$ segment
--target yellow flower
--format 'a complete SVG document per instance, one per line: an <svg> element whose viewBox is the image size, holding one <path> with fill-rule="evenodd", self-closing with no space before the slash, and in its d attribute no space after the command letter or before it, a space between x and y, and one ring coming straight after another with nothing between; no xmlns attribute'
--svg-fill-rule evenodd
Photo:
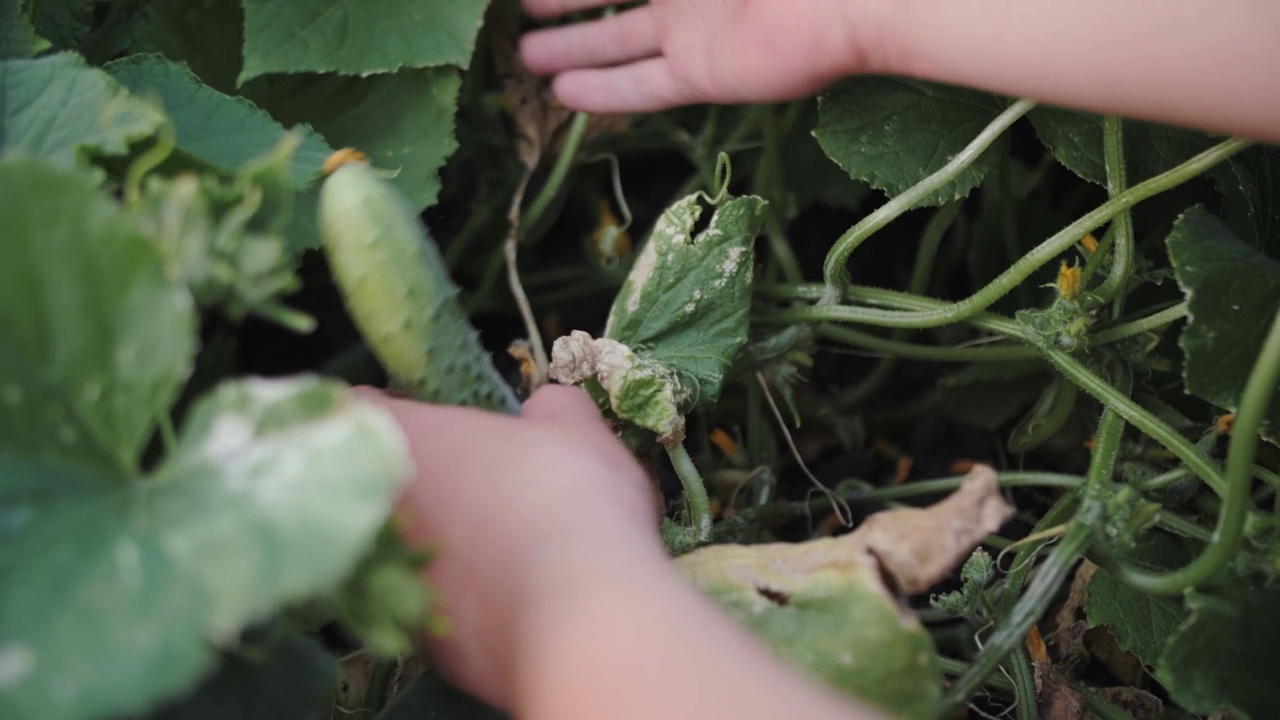
<svg viewBox="0 0 1280 720"><path fill-rule="evenodd" d="M1086 235L1082 238L1081 242L1087 252L1092 253L1096 252L1099 244L1096 238L1091 233Z"/></svg>
<svg viewBox="0 0 1280 720"><path fill-rule="evenodd" d="M1079 296L1081 291L1082 275L1082 270L1078 265L1074 266L1069 266L1064 260L1061 265L1057 281L1057 287L1060 294L1065 299L1072 300Z"/></svg>

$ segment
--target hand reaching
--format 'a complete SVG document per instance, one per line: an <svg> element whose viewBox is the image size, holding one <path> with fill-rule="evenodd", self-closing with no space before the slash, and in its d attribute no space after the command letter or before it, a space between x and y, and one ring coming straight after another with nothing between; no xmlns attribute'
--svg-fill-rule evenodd
<svg viewBox="0 0 1280 720"><path fill-rule="evenodd" d="M865 71L869 63L865 45L859 46L854 37L870 38L868 17L853 17L855 7L874 5L843 0L654 0L612 16L531 32L521 41L522 60L533 73L556 75L553 89L561 102L572 109L601 114L655 111L695 103L754 103L782 101L803 97L854 71ZM542 19L615 4L609 0L523 0L529 13Z"/></svg>
<svg viewBox="0 0 1280 720"><path fill-rule="evenodd" d="M400 502L401 529L412 545L439 551L426 568L427 580L444 595L442 611L452 626L451 635L429 641L431 658L456 682L491 703L505 706L512 702L513 666L522 617L538 613L540 608L624 568L637 572L647 566L666 567L666 554L657 537L657 501L642 469L602 420L594 403L581 389L551 386L542 388L527 401L519 418L466 408L427 405L366 390L364 396L390 409L409 439L416 470Z"/></svg>

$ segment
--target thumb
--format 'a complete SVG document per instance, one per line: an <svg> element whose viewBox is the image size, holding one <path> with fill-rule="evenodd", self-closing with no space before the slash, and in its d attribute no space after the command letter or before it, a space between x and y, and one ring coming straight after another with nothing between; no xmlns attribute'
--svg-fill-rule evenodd
<svg viewBox="0 0 1280 720"><path fill-rule="evenodd" d="M608 429L595 402L586 391L578 387L559 385L547 385L536 389L522 407L521 416L534 422L573 426L594 432Z"/></svg>

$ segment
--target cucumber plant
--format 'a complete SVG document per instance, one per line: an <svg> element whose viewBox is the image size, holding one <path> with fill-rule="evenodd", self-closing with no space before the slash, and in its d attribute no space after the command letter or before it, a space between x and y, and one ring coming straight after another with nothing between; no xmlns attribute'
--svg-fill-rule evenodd
<svg viewBox="0 0 1280 720"><path fill-rule="evenodd" d="M439 627L430 591L415 579L424 560L400 545L390 513L409 455L390 418L352 396L348 385L381 381L421 399L517 413L518 400L476 334L504 343L539 331L555 342L556 377L586 385L632 448L670 482L663 536L691 577L794 662L854 694L911 717L1011 711L1026 720L1051 707L1085 705L1097 717L1278 716L1265 676L1280 643L1280 483L1275 394L1280 356L1280 149L900 78L850 78L813 99L777 106L690 109L618 121L563 113L510 71L511 6L479 0L427 9L446 32L423 39L410 9L389 6L376 17L332 3L0 0L0 451L0 716L53 718L196 717L252 706L264 717L495 715L408 661L411 634ZM977 472L1018 514L987 529L921 583L888 582L881 571L787 578L795 605L724 581L723 562L823 555L848 520L856 538L964 485ZM870 685L840 669L842 648L878 646L888 659L923 653L922 670ZM525 326L505 287L503 239L514 231L536 328ZM601 199L612 193L627 222L601 219ZM282 31L313 27L307 44L288 43ZM851 613L892 619L849 629ZM894 620L905 635L876 634Z"/></svg>

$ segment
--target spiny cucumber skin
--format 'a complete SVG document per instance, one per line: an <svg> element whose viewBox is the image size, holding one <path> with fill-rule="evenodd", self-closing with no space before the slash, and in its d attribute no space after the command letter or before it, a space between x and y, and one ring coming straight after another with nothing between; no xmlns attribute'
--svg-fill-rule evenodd
<svg viewBox="0 0 1280 720"><path fill-rule="evenodd" d="M397 388L424 402L470 406L517 414L520 403L494 367L456 298L458 290L448 274L441 253L400 191L382 178L366 163L347 163L330 174L322 185L319 203L319 230L332 270L354 322L391 377Z"/></svg>

